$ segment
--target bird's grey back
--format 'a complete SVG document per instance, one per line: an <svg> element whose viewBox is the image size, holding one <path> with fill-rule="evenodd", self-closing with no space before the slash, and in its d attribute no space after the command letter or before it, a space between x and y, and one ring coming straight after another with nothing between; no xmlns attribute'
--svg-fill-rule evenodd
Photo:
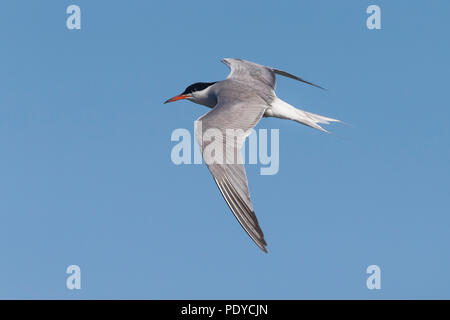
<svg viewBox="0 0 450 320"><path fill-rule="evenodd" d="M241 59L227 58L222 60L230 69L230 73L226 80L222 81L217 87L218 91L218 95L222 95L226 92L227 98L239 99L239 101L247 100L257 96L263 100L269 106L275 97L276 76L274 72L271 68Z"/></svg>

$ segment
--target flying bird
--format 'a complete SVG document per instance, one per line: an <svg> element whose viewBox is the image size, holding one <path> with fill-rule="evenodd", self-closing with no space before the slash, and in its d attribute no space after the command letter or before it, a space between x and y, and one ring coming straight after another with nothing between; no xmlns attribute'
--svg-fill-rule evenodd
<svg viewBox="0 0 450 320"><path fill-rule="evenodd" d="M326 132L320 125L340 121L335 119L300 110L278 98L275 93L276 75L284 76L322 89L324 88L284 71L240 59L227 58L222 60L230 69L228 77L224 81L210 82L198 82L187 87L184 92L164 102L165 103L186 99L195 103L206 106L212 109L195 122L195 135L204 159L208 144L204 143L203 136L210 129L218 130L226 137L226 130L234 130L236 137L232 139L215 137L215 142L222 144L224 151L224 161L205 161L222 195L236 218L241 225L258 247L267 252L264 236L254 211L250 196L246 174L241 155L240 150L251 130L259 121L263 117L273 117L292 120L313 128Z"/></svg>

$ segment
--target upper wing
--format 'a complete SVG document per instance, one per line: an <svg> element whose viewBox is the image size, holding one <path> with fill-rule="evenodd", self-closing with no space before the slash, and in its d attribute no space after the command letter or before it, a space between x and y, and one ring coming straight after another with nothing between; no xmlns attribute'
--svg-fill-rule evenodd
<svg viewBox="0 0 450 320"><path fill-rule="evenodd" d="M276 83L276 74L290 78L310 85L321 89L325 89L320 86L305 80L301 78L284 71L277 69L268 67L251 62L240 59L227 58L222 60L225 64L229 66L231 71L227 78L232 78L241 79L246 81L253 80L259 81L269 86L273 89L275 89Z"/></svg>
<svg viewBox="0 0 450 320"><path fill-rule="evenodd" d="M235 103L219 95L218 102L214 109L198 119L195 124L195 134L202 151L203 157L218 187L231 210L241 225L253 240L263 251L267 252L263 233L260 227L251 202L246 174L241 155L240 150L246 138L250 134L250 130L254 127L261 118L267 106L262 99L256 97Z"/></svg>
<svg viewBox="0 0 450 320"><path fill-rule="evenodd" d="M254 82L254 81L262 83L274 89L276 84L276 78L275 74L272 69L262 65L239 59L227 58L221 60L230 67L230 73L227 78L239 79L248 82Z"/></svg>

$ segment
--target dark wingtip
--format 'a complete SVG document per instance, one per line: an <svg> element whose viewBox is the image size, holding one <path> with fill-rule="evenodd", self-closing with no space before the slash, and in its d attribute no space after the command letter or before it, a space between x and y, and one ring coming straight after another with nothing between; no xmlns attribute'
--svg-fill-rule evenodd
<svg viewBox="0 0 450 320"><path fill-rule="evenodd" d="M277 69L272 69L275 73L292 79L308 84L315 87L323 90L327 91L329 90L325 88L318 85L305 80L301 78L284 71Z"/></svg>
<svg viewBox="0 0 450 320"><path fill-rule="evenodd" d="M329 90L323 87L313 83L305 80L301 78L297 77L296 76L296 80L297 80L306 84L308 84L314 87L321 89L325 91L327 91Z"/></svg>
<svg viewBox="0 0 450 320"><path fill-rule="evenodd" d="M267 244L264 238L261 239L261 240L257 242L255 240L255 242L258 246L264 253L268 253L268 250L266 248Z"/></svg>
<svg viewBox="0 0 450 320"><path fill-rule="evenodd" d="M328 89L321 86L310 83L308 83L315 87L321 89L325 91L328 91Z"/></svg>

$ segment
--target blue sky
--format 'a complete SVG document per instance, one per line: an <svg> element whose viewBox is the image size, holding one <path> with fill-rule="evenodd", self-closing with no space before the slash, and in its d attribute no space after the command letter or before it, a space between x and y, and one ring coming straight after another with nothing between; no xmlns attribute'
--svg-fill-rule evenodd
<svg viewBox="0 0 450 320"><path fill-rule="evenodd" d="M450 213L449 186L450 172L448 83L450 47L448 36L449 1L160 1L5 1L0 4L0 89L0 298L117 299L313 299L450 298ZM333 135L327 135L292 122L264 118L256 128L280 129L280 169L277 175L261 176L256 165L247 168L253 203L267 241L269 254L262 253L251 241L232 216L204 165L174 165L170 159L172 130L179 128L193 129L193 121L208 110L185 101L166 105L161 104L193 82L222 80L229 72L219 59L226 57L237 57L283 69L329 88L325 92L285 78L279 79L277 94L292 105L343 120L350 125L332 125ZM82 30L66 29L66 8L73 3L82 7ZM366 29L366 7L372 3L381 6L382 30ZM366 289L366 267L373 264L381 266L382 290ZM80 265L82 273L82 290L66 289L67 265Z"/></svg>

